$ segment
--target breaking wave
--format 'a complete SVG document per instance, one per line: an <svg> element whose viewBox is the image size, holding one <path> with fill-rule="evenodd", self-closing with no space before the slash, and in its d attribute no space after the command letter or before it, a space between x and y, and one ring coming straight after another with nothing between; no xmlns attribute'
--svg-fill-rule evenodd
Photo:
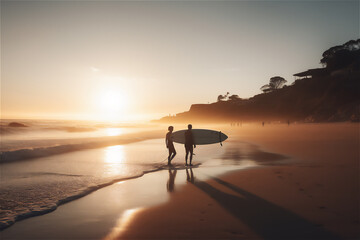
<svg viewBox="0 0 360 240"><path fill-rule="evenodd" d="M85 196L97 190L108 186L118 182L132 179L142 177L144 174L162 170L164 169L164 165L157 164L148 170L144 170L138 174L132 176L113 179L107 182L96 185L90 186L83 190L80 190L74 194L61 199L51 204L45 204L40 207L36 207L32 210L28 208L18 212L13 212L5 218L0 218L0 231L5 229L9 227L15 223L15 222L23 220L32 217L46 214L54 211L61 205L80 198Z"/></svg>
<svg viewBox="0 0 360 240"><path fill-rule="evenodd" d="M87 142L80 143L62 144L50 146L18 149L6 151L2 151L0 154L0 163L5 163L24 160L35 158L44 157L76 151L81 150L97 148L115 145L131 143L145 140L150 139L158 138L160 135L156 132L149 132L141 134L141 137L132 134L119 136L99 138L90 140L83 140Z"/></svg>

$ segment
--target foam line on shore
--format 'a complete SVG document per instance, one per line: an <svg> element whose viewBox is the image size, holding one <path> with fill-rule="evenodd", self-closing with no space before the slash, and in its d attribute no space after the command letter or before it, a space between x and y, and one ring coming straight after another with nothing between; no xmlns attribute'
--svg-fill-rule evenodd
<svg viewBox="0 0 360 240"><path fill-rule="evenodd" d="M102 188L109 186L118 182L129 180L141 177L146 174L155 172L168 169L169 167L160 163L154 164L154 169L146 170L140 174L128 177L114 179L108 182L86 188L85 190L74 195L59 200L56 204L49 207L45 209L40 210L36 210L20 214L15 216L13 220L0 221L0 231L1 231L11 226L17 222L28 218L43 215L55 211L59 206L72 201L83 197L87 195ZM173 165L174 168L179 169L185 169L186 167L182 165Z"/></svg>
<svg viewBox="0 0 360 240"><path fill-rule="evenodd" d="M141 174L124 178L115 179L109 182L94 186L90 187L79 193L65 198L60 200L54 205L50 207L45 209L32 211L15 216L13 220L1 221L0 222L0 231L1 231L9 227L17 222L28 218L42 215L55 211L59 206L69 202L83 197L91 193L100 189L111 185L115 183L123 181L137 178L142 177L145 173L146 175L147 171L145 171ZM161 168L147 172L153 172L158 171L163 169Z"/></svg>

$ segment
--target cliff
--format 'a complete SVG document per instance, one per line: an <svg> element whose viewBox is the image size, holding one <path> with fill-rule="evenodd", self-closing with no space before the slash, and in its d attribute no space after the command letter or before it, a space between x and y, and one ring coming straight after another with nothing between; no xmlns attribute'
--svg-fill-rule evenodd
<svg viewBox="0 0 360 240"><path fill-rule="evenodd" d="M295 81L291 86L287 86L269 92L256 95L248 99L236 99L225 101L220 101L209 104L196 104L192 105L189 111L177 114L172 117L164 117L159 120L161 122L193 122L200 121L204 122L255 121L284 121L325 122L348 121L359 121L360 91L360 40L352 40L345 44L337 47L341 53L334 51L332 56L327 50L323 55L326 53L327 60L330 64L326 68L318 69L313 69L294 75L304 77ZM348 55L350 60L344 60L344 51L351 52ZM345 49L350 43L356 45L350 50ZM337 61L336 65L333 63Z"/></svg>

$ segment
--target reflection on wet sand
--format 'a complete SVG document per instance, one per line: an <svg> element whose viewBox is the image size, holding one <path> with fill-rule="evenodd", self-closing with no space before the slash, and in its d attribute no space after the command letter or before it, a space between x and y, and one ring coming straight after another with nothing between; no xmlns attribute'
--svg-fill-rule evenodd
<svg viewBox="0 0 360 240"><path fill-rule="evenodd" d="M169 180L167 182L167 190L168 192L172 192L174 191L175 183L175 179L177 172L177 170L175 169L170 169L168 170L169 172Z"/></svg>
<svg viewBox="0 0 360 240"><path fill-rule="evenodd" d="M105 240L111 240L116 239L124 232L131 222L135 216L137 214L143 209L141 208L136 208L134 209L130 209L125 211L117 221L115 225L112 229L108 235L103 238Z"/></svg>
<svg viewBox="0 0 360 240"><path fill-rule="evenodd" d="M189 168L186 168L187 182L194 184L195 179L194 176L192 168L188 169ZM189 173L190 170L190 175Z"/></svg>

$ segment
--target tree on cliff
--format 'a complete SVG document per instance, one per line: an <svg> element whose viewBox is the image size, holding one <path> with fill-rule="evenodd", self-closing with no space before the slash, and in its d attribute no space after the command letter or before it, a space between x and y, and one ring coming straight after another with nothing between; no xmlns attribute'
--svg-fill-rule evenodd
<svg viewBox="0 0 360 240"><path fill-rule="evenodd" d="M354 62L359 62L360 54L360 39L356 39L358 40L353 40L349 41L342 45L332 47L327 50L322 54L322 58L319 62L328 68L333 69L339 69L347 66Z"/></svg>
<svg viewBox="0 0 360 240"><path fill-rule="evenodd" d="M283 78L279 76L275 76L275 77L270 78L270 80L269 84L267 84L261 87L260 90L261 90L265 93L270 92L274 90L279 89L283 87L287 81Z"/></svg>
<svg viewBox="0 0 360 240"><path fill-rule="evenodd" d="M217 99L218 103L220 101L226 100L227 96L228 98L229 93L228 91L226 95L219 95Z"/></svg>
<svg viewBox="0 0 360 240"><path fill-rule="evenodd" d="M237 95L232 95L227 98L230 100L237 100L241 98Z"/></svg>

